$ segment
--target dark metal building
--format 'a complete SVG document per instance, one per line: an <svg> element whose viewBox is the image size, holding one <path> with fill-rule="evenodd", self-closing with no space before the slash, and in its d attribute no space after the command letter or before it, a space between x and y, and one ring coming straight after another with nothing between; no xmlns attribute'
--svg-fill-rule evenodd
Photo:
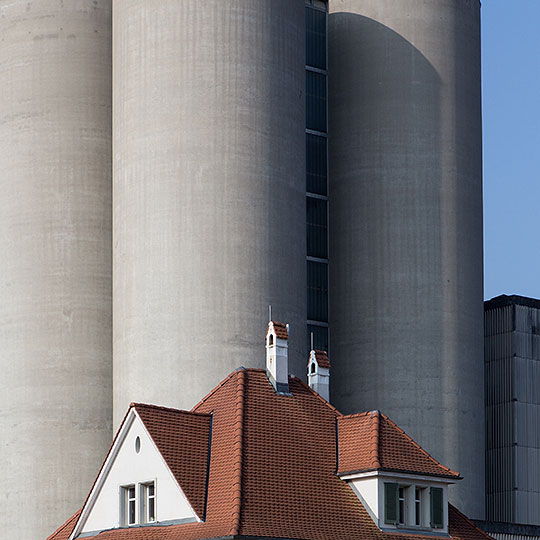
<svg viewBox="0 0 540 540"><path fill-rule="evenodd" d="M487 447L486 464L486 516L489 521L540 526L540 300L517 296L503 295L485 302L485 355L486 443Z"/></svg>

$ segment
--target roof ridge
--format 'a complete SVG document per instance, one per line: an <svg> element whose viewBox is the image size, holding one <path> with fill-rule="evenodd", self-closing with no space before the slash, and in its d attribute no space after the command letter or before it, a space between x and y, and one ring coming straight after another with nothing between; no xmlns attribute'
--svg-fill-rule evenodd
<svg viewBox="0 0 540 540"><path fill-rule="evenodd" d="M240 530L242 495L242 470L243 448L243 431L244 409L244 404L246 380L246 370L242 368L237 372L236 409L236 425L234 429L233 440L233 450L234 454L233 463L233 473L235 477L233 482L232 525L229 534L234 537L239 534Z"/></svg>
<svg viewBox="0 0 540 540"><path fill-rule="evenodd" d="M150 408L167 412L184 414L189 415L210 416L210 413L204 413L198 412L191 410L178 409L173 407L169 407L157 405L138 402L133 402L130 404L130 408L134 408L141 407Z"/></svg>
<svg viewBox="0 0 540 540"><path fill-rule="evenodd" d="M377 469L381 468L381 465L379 457L380 437L380 415L379 411L374 411L370 413L372 421L372 430L371 453L374 460L374 465Z"/></svg>
<svg viewBox="0 0 540 540"><path fill-rule="evenodd" d="M460 477L459 472L453 470L446 466L442 464L437 460L428 452L423 448L411 437L401 428L387 416L381 412L379 414L396 429L401 433L418 449L427 457L432 461L443 469L448 471L449 475L455 477Z"/></svg>
<svg viewBox="0 0 540 540"><path fill-rule="evenodd" d="M232 372L216 386L198 402L193 406L190 412L198 412L195 410L205 402L227 382L235 375L239 369L245 370L245 368L239 368Z"/></svg>

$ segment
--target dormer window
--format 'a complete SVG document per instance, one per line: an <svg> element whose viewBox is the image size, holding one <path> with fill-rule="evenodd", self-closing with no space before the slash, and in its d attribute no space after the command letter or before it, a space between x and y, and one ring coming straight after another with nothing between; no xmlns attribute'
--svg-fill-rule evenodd
<svg viewBox="0 0 540 540"><path fill-rule="evenodd" d="M155 481L140 483L121 487L120 492L121 499L120 504L121 515L119 521L122 526L130 526L140 524L151 523L156 521L156 500Z"/></svg>
<svg viewBox="0 0 540 540"><path fill-rule="evenodd" d="M151 523L156 521L155 512L155 485L153 481L149 483L141 485L141 497L143 505L141 515L142 513L143 521L141 522L147 523Z"/></svg>
<svg viewBox="0 0 540 540"><path fill-rule="evenodd" d="M135 485L123 486L120 491L122 499L120 503L120 507L122 512L120 522L124 525L128 526L136 524L136 489Z"/></svg>
<svg viewBox="0 0 540 540"><path fill-rule="evenodd" d="M423 493L426 490L415 486L415 501L414 505L415 523L416 526L423 526L422 510L423 512Z"/></svg>
<svg viewBox="0 0 540 540"><path fill-rule="evenodd" d="M404 485L386 481L384 485L384 523L399 528L412 528L417 527L425 529L444 529L444 491L442 487L421 485ZM428 488L430 493L428 510L426 507L426 495Z"/></svg>
<svg viewBox="0 0 540 540"><path fill-rule="evenodd" d="M398 523L401 525L405 525L406 521L406 517L405 512L406 509L405 504L405 492L406 488L402 486L399 486L398 491Z"/></svg>

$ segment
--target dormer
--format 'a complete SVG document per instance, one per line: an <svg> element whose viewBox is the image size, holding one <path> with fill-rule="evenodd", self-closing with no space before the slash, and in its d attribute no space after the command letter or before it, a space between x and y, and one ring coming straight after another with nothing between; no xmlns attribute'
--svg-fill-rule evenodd
<svg viewBox="0 0 540 540"><path fill-rule="evenodd" d="M211 436L211 415L196 413L141 404L132 404L122 424L84 506L69 540L96 535L103 531L111 529L202 522L205 518L206 493L205 484L208 475L208 459ZM194 477L199 478L201 482L193 482Z"/></svg>
<svg viewBox="0 0 540 540"><path fill-rule="evenodd" d="M439 463L416 443L390 419L378 411L338 417L338 476L349 484L379 528L385 532L420 533L424 535L443 536L448 534L448 486L460 479L459 474Z"/></svg>
<svg viewBox="0 0 540 540"><path fill-rule="evenodd" d="M288 325L274 321L270 321L266 333L266 368L267 376L277 392L282 393L289 393L288 376Z"/></svg>
<svg viewBox="0 0 540 540"><path fill-rule="evenodd" d="M325 351L315 350L311 350L308 362L308 383L311 388L327 401L329 401L330 369L330 364L327 353Z"/></svg>

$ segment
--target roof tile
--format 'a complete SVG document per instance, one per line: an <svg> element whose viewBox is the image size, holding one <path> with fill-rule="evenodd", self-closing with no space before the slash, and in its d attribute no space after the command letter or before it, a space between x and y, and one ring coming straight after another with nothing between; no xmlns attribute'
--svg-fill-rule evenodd
<svg viewBox="0 0 540 540"><path fill-rule="evenodd" d="M165 425L170 421L178 431L184 423L191 436L201 440L191 443L198 463L202 463L203 442L207 440L209 414L213 416L206 518L205 522L109 530L98 534L96 540L195 540L235 536L251 536L314 540L402 540L404 535L390 534L380 531L348 484L336 476L336 421L339 425L340 451L340 471L343 465L365 468L379 466L384 467L410 468L407 459L412 459L415 468L449 474L449 469L443 468L383 415L371 413L343 416L298 379L291 376L289 382L291 395L277 395L263 370L241 369L233 373L193 409L194 414L135 404L136 409L149 427L167 461L174 463L183 488L196 479L202 480L201 473L182 470L189 466L188 451L180 458L172 455L179 432L166 441L159 439L167 436ZM450 507L450 535L457 540L484 540L489 537L458 511ZM67 540L77 520L77 514L48 539ZM412 540L425 540L425 536L405 535ZM195 487L190 496L195 501L198 496ZM399 446L404 449L404 455L400 456Z"/></svg>
<svg viewBox="0 0 540 540"><path fill-rule="evenodd" d="M339 454L338 473L342 474L380 469L388 471L397 471L458 479L460 474L441 464L422 448L389 418L378 411L373 411L354 415L340 416L338 420L338 438Z"/></svg>

